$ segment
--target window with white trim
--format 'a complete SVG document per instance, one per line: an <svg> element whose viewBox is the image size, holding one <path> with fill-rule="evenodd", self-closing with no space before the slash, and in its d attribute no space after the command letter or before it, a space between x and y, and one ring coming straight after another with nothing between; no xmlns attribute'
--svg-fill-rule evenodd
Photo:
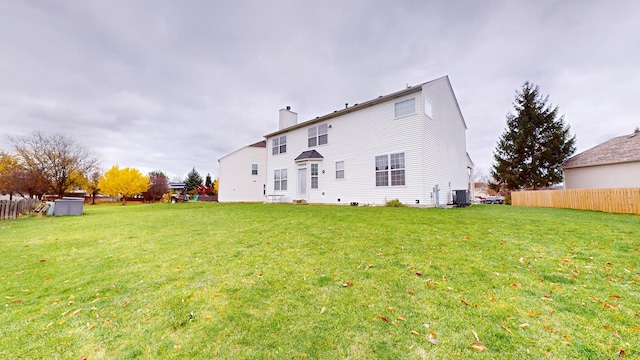
<svg viewBox="0 0 640 360"><path fill-rule="evenodd" d="M319 181L318 177L319 171L319 165L317 164L311 164L311 189L318 189Z"/></svg>
<svg viewBox="0 0 640 360"><path fill-rule="evenodd" d="M287 169L277 169L275 170L274 171L274 190L276 191L283 190L287 190Z"/></svg>
<svg viewBox="0 0 640 360"><path fill-rule="evenodd" d="M405 153L395 153L393 154L375 156L375 166L376 186L400 186L405 185Z"/></svg>
<svg viewBox="0 0 640 360"><path fill-rule="evenodd" d="M258 175L258 164L252 164L251 167L251 174L254 175Z"/></svg>
<svg viewBox="0 0 640 360"><path fill-rule="evenodd" d="M431 101L427 98L425 98L424 105L425 105L424 109L425 113L425 115L432 119L433 119L433 106Z"/></svg>
<svg viewBox="0 0 640 360"><path fill-rule="evenodd" d="M335 166L336 171L335 176L336 179L344 179L345 176L344 161L336 161Z"/></svg>
<svg viewBox="0 0 640 360"><path fill-rule="evenodd" d="M272 155L276 155L282 153L286 153L286 135L281 136L273 138L272 141Z"/></svg>
<svg viewBox="0 0 640 360"><path fill-rule="evenodd" d="M415 114L416 110L416 106L415 97L409 99L398 102L395 103L395 118L399 118L404 116L411 115Z"/></svg>
<svg viewBox="0 0 640 360"><path fill-rule="evenodd" d="M328 124L322 124L317 126L311 127L308 130L308 147L313 147L319 145L324 145L328 143Z"/></svg>

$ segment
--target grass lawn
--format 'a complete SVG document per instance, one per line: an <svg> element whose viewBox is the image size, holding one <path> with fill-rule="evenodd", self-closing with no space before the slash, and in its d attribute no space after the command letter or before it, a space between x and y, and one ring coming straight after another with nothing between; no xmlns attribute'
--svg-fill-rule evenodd
<svg viewBox="0 0 640 360"><path fill-rule="evenodd" d="M31 217L0 222L0 358L124 359L129 358L351 358L355 359L544 358L640 358L640 217L566 210L484 205L461 209L443 209L190 203L116 206L85 206L84 217Z"/></svg>

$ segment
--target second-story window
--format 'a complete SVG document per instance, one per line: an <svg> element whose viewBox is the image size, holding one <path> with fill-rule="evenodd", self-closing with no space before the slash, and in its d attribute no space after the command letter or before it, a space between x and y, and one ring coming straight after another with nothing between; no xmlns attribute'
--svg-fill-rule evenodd
<svg viewBox="0 0 640 360"><path fill-rule="evenodd" d="M308 147L313 147L319 145L323 145L328 143L328 127L326 123L321 125L315 126L308 129Z"/></svg>
<svg viewBox="0 0 640 360"><path fill-rule="evenodd" d="M272 155L274 155L282 153L286 153L286 135L281 136L273 138L272 141Z"/></svg>

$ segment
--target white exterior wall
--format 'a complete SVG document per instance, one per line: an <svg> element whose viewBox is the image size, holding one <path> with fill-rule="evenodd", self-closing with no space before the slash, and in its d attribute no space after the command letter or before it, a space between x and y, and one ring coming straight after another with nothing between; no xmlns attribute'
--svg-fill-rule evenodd
<svg viewBox="0 0 640 360"><path fill-rule="evenodd" d="M603 188L631 188L640 187L640 162L632 162L630 163L625 163L586 167L565 169L564 172L565 189Z"/></svg>
<svg viewBox="0 0 640 360"><path fill-rule="evenodd" d="M440 184L440 204L444 204L450 199L449 182L452 190L467 189L468 185L465 127L447 80L443 79L408 95L304 127L281 134L287 136L287 150L285 154L272 155L272 137L267 139L267 192L285 195L282 200L286 202L301 198L297 193L298 183L298 166L294 161L303 151L315 150L325 157L319 162L319 189L310 189L310 180L307 181L308 196L306 200L311 203L347 204L352 203L383 205L387 200L398 199L405 204L415 204L417 199L421 205L435 205L432 192L434 184ZM405 153L405 186L375 186L375 156L401 152ZM328 130L328 144L308 148L308 128L324 123L331 126ZM416 114L395 119L395 103L412 97L416 97ZM274 169L288 169L287 191L274 191ZM428 94L433 103L434 119L429 119L424 112L424 94ZM335 179L335 161L344 161L345 179ZM307 178L311 167L307 166Z"/></svg>
<svg viewBox="0 0 640 360"><path fill-rule="evenodd" d="M218 202L262 202L266 200L263 194L263 185L266 184L267 175L266 155L264 147L257 147L247 146L225 156L219 159L219 174L218 197ZM251 168L251 164L258 164L258 175L252 175Z"/></svg>
<svg viewBox="0 0 640 360"><path fill-rule="evenodd" d="M469 176L467 169L470 165L467 157L466 144L466 127L453 92L448 81L443 79L439 81L429 83L423 87L423 96L432 103L433 118L427 118L423 135L425 154L425 165L423 169L425 192L429 193L429 197L433 199L431 203L435 203L433 190L436 185L440 187L439 196L439 204L445 204L451 200L451 191L456 190L469 190Z"/></svg>

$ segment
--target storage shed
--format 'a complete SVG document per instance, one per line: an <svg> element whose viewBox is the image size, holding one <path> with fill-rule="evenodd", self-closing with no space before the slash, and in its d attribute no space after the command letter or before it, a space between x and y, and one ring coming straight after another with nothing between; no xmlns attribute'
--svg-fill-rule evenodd
<svg viewBox="0 0 640 360"><path fill-rule="evenodd" d="M83 213L84 198L62 197L64 198L55 200L53 216L79 215L82 215Z"/></svg>

